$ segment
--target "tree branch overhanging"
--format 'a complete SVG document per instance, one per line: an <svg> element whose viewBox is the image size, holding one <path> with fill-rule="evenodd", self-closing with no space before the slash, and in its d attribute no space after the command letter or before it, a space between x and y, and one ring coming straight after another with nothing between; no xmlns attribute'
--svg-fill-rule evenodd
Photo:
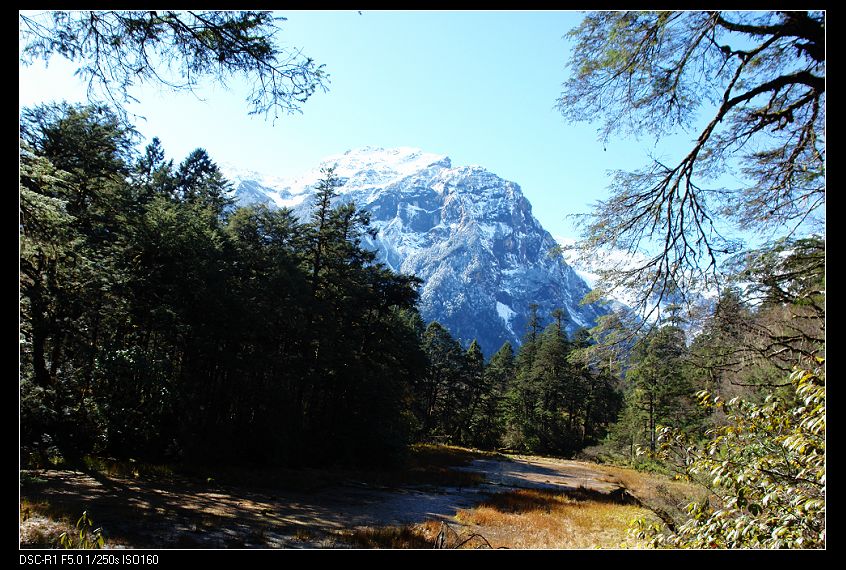
<svg viewBox="0 0 846 570"><path fill-rule="evenodd" d="M203 79L210 78L225 86L229 75L241 75L254 80L248 100L252 107L251 114L288 113L299 112L303 103L319 89L325 90L329 79L322 67L296 50L276 47L273 42L275 18L268 12L89 11L85 12L52 11L35 16L20 14L21 33L27 42L22 52L22 63L29 63L59 55L80 64L77 74L89 84L89 97L93 99L100 95L120 109L123 103L134 101L130 91L136 82L151 82L173 90L195 91Z"/></svg>
<svg viewBox="0 0 846 570"><path fill-rule="evenodd" d="M598 203L583 230L582 248L588 256L602 249L622 249L634 254L652 249L653 254L635 268L608 270L605 289L643 284L639 307L646 310L648 303L660 303L667 283L683 290L701 279L719 280L723 255L736 251L738 241L722 235L730 219L739 220L741 226L765 226L776 220L803 220L824 202L824 180L821 200L813 198L821 189L799 182L814 179L814 172L822 172L823 154L815 150L821 139L818 125L824 124L824 20L805 13L775 14L768 18L742 14L737 19L720 12L700 13L601 13L589 15L581 27L571 33L578 41L573 62L579 72L566 85L558 107L572 120L586 120L599 115L608 117L603 137L626 122L634 132L648 125L648 120L680 125L695 106L683 103L693 89L719 89L721 94L709 122L701 129L691 148L675 166L665 166L656 160L652 169L629 173L618 172L611 188L611 198ZM744 148L771 137L788 137L796 132L796 138L780 156L757 154L758 184L742 190L710 189L700 183L728 166ZM740 34L757 41L754 47L732 48L731 44ZM755 203L770 204L772 212L755 207ZM770 101L762 106L756 103L767 95ZM787 53L799 54L798 60L787 59ZM729 211L729 217L717 218L715 214ZM765 172L777 173L767 183ZM806 159L820 164L812 170ZM815 50L822 44L823 58Z"/></svg>

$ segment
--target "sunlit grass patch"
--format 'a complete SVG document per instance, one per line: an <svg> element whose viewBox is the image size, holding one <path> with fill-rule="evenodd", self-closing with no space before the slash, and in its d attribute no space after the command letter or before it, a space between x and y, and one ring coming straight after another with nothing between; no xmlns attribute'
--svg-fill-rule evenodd
<svg viewBox="0 0 846 570"><path fill-rule="evenodd" d="M20 546L24 548L93 548L102 546L105 542L98 542L101 535L100 529L93 529L91 518L85 512L82 519L76 514L70 513L65 507L42 500L34 500L22 497L20 501L19 534ZM80 538L80 530L84 536Z"/></svg>
<svg viewBox="0 0 846 570"><path fill-rule="evenodd" d="M339 532L339 540L358 548L435 548L438 542L442 548L572 549L611 548L638 547L631 539L628 530L631 521L640 517L658 521L652 512L632 504L621 504L619 495L605 495L585 488L568 493L539 490L518 490L492 496L474 508L459 510L455 518L459 524L445 524L440 521L430 520L420 524L401 526L371 527Z"/></svg>
<svg viewBox="0 0 846 570"><path fill-rule="evenodd" d="M73 530L73 525L67 515L60 509L43 500L31 500L27 498L21 498L20 502L19 523L19 543L22 548L53 548L58 546L61 534Z"/></svg>
<svg viewBox="0 0 846 570"><path fill-rule="evenodd" d="M628 543L627 530L631 521L639 517L655 518L650 511L634 505L617 503L606 498L593 496L591 492L577 492L572 495L544 490L517 490L512 492L495 495L474 508L460 510L455 517L462 523L479 528L478 532L486 537L493 547L522 548L616 548L634 546Z"/></svg>
<svg viewBox="0 0 846 570"><path fill-rule="evenodd" d="M676 524L681 524L689 518L684 508L690 501L703 499L706 493L703 488L692 483L680 480L675 480L668 476L658 473L639 471L634 469L607 465L596 465L597 469L604 471L610 475L621 484L645 506L657 512L661 512L664 519L671 520Z"/></svg>
<svg viewBox="0 0 846 570"><path fill-rule="evenodd" d="M41 514L32 514L25 520L21 520L19 528L19 540L21 548L54 548L58 547L62 532L73 532L73 526L68 520L56 520Z"/></svg>

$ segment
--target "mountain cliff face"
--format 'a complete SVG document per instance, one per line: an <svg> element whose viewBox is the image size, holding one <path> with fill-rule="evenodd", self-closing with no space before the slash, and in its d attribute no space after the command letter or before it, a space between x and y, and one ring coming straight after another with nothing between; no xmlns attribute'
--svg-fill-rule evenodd
<svg viewBox="0 0 846 570"><path fill-rule="evenodd" d="M313 188L321 176L319 167L334 165L342 183L336 200L351 201L371 213L372 225L380 230L376 239L368 244L378 254L378 260L399 272L417 275L424 280L419 307L424 320L438 320L466 345L476 338L489 357L507 340L516 347L525 333L530 304L536 303L544 325L549 322L549 312L561 306L569 315L568 330L591 325L604 310L595 305L578 305L590 288L554 250L555 240L532 215L531 206L517 184L502 179L479 166L453 167L449 158L410 148L384 149L365 148L326 158L320 166L295 179L282 180L222 167L224 174L234 183L236 199L242 204L259 203L292 208L303 220L311 213Z"/></svg>

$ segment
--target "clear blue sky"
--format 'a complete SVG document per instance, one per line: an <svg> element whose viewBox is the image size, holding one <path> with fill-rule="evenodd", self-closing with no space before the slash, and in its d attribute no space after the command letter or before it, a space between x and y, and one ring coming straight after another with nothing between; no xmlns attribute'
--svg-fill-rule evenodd
<svg viewBox="0 0 846 570"><path fill-rule="evenodd" d="M347 11L285 11L277 41L298 48L324 66L331 77L328 93L318 92L303 106L303 115L281 116L275 123L260 116L249 116L244 90L233 84L230 92L207 84L199 92L204 101L189 93L176 94L145 87L130 92L142 102L127 109L147 118L136 126L147 139L159 136L169 157L179 161L195 148L205 147L214 160L277 176L291 176L316 165L322 157L362 146L410 146L451 156L454 165L479 164L502 177L520 184L538 219L553 235L576 236L567 214L587 212L591 203L605 195L609 169L632 169L647 163L649 152L663 152L653 141L612 140L604 149L592 124L568 125L554 106L568 73L566 65L571 44L563 36L581 20L580 12L448 11ZM40 62L20 70L21 107L49 100L83 101L85 88L72 74L74 67L55 57L47 68Z"/></svg>

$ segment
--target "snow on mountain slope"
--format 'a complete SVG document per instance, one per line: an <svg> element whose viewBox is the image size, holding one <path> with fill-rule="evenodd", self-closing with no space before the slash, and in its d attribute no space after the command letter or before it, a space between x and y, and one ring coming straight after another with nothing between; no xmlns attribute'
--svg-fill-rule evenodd
<svg viewBox="0 0 846 570"><path fill-rule="evenodd" d="M314 187L321 177L320 166L334 166L341 181L336 200L353 202L371 213L372 225L379 230L377 238L368 244L377 254L379 261L399 272L414 274L424 280L419 307L424 319L443 323L465 346L475 338L489 357L506 341L519 346L533 302L546 323L553 308L565 308L570 316L568 330L591 325L604 310L597 306L578 304L590 288L556 251L556 242L532 215L531 206L516 183L507 181L479 166L453 167L447 155L432 154L410 147L387 149L366 147L330 157L309 171L288 180L275 179L222 166L223 173L234 183L236 200L242 204L259 203L292 208L303 220L310 214Z"/></svg>

